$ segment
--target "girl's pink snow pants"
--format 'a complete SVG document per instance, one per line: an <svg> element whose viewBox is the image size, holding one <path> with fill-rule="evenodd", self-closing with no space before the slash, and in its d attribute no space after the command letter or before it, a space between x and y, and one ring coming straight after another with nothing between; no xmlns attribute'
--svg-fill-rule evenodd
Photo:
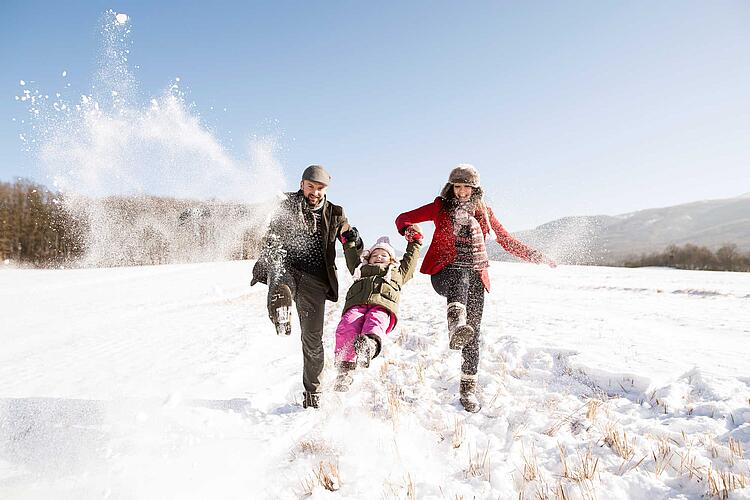
<svg viewBox="0 0 750 500"><path fill-rule="evenodd" d="M357 335L366 334L374 334L381 337L391 331L395 323L395 319L391 313L382 306L372 305L356 305L345 311L337 327L336 334L335 357L336 361L354 361L356 357L354 349L354 341Z"/></svg>

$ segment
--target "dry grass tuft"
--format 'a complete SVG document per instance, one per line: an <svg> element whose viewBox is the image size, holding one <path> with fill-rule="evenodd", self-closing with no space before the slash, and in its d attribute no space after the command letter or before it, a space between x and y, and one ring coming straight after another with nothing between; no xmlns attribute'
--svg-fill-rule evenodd
<svg viewBox="0 0 750 500"><path fill-rule="evenodd" d="M690 449L688 449L684 454L680 454L677 450L675 453L680 459L680 464L677 472L681 475L687 472L689 479L695 477L700 481L704 480L705 467L696 464L696 457L691 454Z"/></svg>
<svg viewBox="0 0 750 500"><path fill-rule="evenodd" d="M300 480L300 491L297 492L297 495L301 497L307 497L312 496L314 490L318 483L317 478L314 473Z"/></svg>
<svg viewBox="0 0 750 500"><path fill-rule="evenodd" d="M296 458L296 454L319 455L333 454L333 449L329 444L322 440L316 439L304 439L299 441L292 453Z"/></svg>
<svg viewBox="0 0 750 500"><path fill-rule="evenodd" d="M407 474L406 483L406 499L415 499L417 498L413 481L412 480L410 474Z"/></svg>
<svg viewBox="0 0 750 500"><path fill-rule="evenodd" d="M585 481L591 481L595 476L598 465L598 458L594 458L592 448L588 448L585 454L578 450L578 462L570 469L567 459L567 454L563 445L558 442L558 447L560 451L560 455L562 466L562 471L561 476L577 483Z"/></svg>
<svg viewBox="0 0 750 500"><path fill-rule="evenodd" d="M535 480L540 476L535 450L532 448L530 455L526 453L525 449L522 448L522 454L523 464L522 477L525 482L531 482Z"/></svg>
<svg viewBox="0 0 750 500"><path fill-rule="evenodd" d="M504 391L505 390L502 385L501 385L495 393L494 395L491 399L488 404L488 407L492 408L496 408L496 403L499 398Z"/></svg>
<svg viewBox="0 0 750 500"><path fill-rule="evenodd" d="M409 473L408 472L404 480L404 484L398 483L393 483L389 481L386 482L386 488L382 495L380 496L381 500L400 500L404 499L409 500L417 498L415 490L414 484Z"/></svg>
<svg viewBox="0 0 750 500"><path fill-rule="evenodd" d="M490 469L489 451L490 443L488 442L486 448L483 453L472 453L469 447L469 463L468 467L465 471L465 475L467 478L474 477L482 477L489 482L491 478Z"/></svg>
<svg viewBox="0 0 750 500"><path fill-rule="evenodd" d="M403 390L398 386L391 384L387 385L388 413L395 429L398 425L402 403Z"/></svg>
<svg viewBox="0 0 750 500"><path fill-rule="evenodd" d="M654 471L656 476L659 477L667 468L671 466L671 460L674 455L674 452L671 446L665 438L659 439L657 450L652 450L652 455L654 459Z"/></svg>
<svg viewBox="0 0 750 500"><path fill-rule="evenodd" d="M317 475L318 480L325 489L329 491L337 491L340 487L340 478L338 469L336 465L330 462L325 461L321 461L318 468Z"/></svg>
<svg viewBox="0 0 750 500"><path fill-rule="evenodd" d="M340 477L337 465L327 461L321 461L318 466L312 470L313 471L300 481L301 490L298 495L303 497L312 495L315 489L319 484L329 491L337 491L340 487Z"/></svg>
<svg viewBox="0 0 750 500"><path fill-rule="evenodd" d="M414 367L418 382L421 384L425 384L425 373L424 375L425 367L424 365L420 360Z"/></svg>
<svg viewBox="0 0 750 500"><path fill-rule="evenodd" d="M730 437L728 442L728 446L732 455L737 457L741 459L744 457L744 451L740 442Z"/></svg>
<svg viewBox="0 0 750 500"><path fill-rule="evenodd" d="M459 448L463 442L465 435L463 421L456 417L454 423L454 431L452 441L452 447L455 449Z"/></svg>
<svg viewBox="0 0 750 500"><path fill-rule="evenodd" d="M726 471L716 471L709 469L707 477L708 490L706 494L710 497L715 496L722 500L728 499L731 491L748 487L750 482L744 474L736 474Z"/></svg>
<svg viewBox="0 0 750 500"><path fill-rule="evenodd" d="M394 362L391 360L386 360L381 364L380 369L380 377L383 381L387 380L390 367L394 365Z"/></svg>
<svg viewBox="0 0 750 500"><path fill-rule="evenodd" d="M592 448L590 448L584 453L578 452L580 464L579 465L574 472L574 477L573 479L579 482L586 480L592 481L595 476L598 464L598 458L594 458Z"/></svg>
<svg viewBox="0 0 750 500"><path fill-rule="evenodd" d="M537 488L535 495L535 500L570 500L570 498L562 483L558 482L556 486L552 488L546 483L542 482Z"/></svg>
<svg viewBox="0 0 750 500"><path fill-rule="evenodd" d="M604 403L601 399L590 399L587 403L587 407L586 418L590 421L594 421L598 412L600 408Z"/></svg>
<svg viewBox="0 0 750 500"><path fill-rule="evenodd" d="M583 405L567 415L561 417L547 429L544 433L545 434L551 437L555 435L565 424L570 424L572 428L577 421L575 415L588 405Z"/></svg>
<svg viewBox="0 0 750 500"><path fill-rule="evenodd" d="M513 430L512 437L514 441L520 439L523 435L528 427L528 423L524 422L514 423L508 426Z"/></svg>
<svg viewBox="0 0 750 500"><path fill-rule="evenodd" d="M611 421L605 428L604 443L617 455L627 461L633 457L635 452L633 444L634 440L630 442L628 441L627 434L623 431L621 432L618 425Z"/></svg>

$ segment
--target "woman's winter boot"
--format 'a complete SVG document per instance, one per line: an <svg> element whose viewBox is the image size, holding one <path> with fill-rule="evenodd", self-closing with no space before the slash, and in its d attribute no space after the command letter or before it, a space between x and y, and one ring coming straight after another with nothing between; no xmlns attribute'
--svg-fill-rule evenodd
<svg viewBox="0 0 750 500"><path fill-rule="evenodd" d="M460 385L460 402L466 411L473 413L480 411L481 405L476 395L477 389L477 375L472 375L462 374Z"/></svg>
<svg viewBox="0 0 750 500"><path fill-rule="evenodd" d="M353 378L351 373L356 367L355 362L343 361L338 364L338 372L334 387L334 390L338 392L347 392L353 382Z"/></svg>
<svg viewBox="0 0 750 500"><path fill-rule="evenodd" d="M459 350L463 348L474 336L474 330L471 326L466 324L467 318L467 314L466 305L459 302L453 302L448 305L447 314L449 337L449 345L450 349Z"/></svg>
<svg viewBox="0 0 750 500"><path fill-rule="evenodd" d="M303 408L307 409L308 408L319 408L320 397L320 393L314 393L305 391L303 394Z"/></svg>

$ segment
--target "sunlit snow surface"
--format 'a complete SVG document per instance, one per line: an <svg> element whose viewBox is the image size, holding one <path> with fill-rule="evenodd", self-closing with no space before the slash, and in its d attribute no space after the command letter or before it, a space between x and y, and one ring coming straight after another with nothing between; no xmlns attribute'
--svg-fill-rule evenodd
<svg viewBox="0 0 750 500"><path fill-rule="evenodd" d="M463 412L458 402L460 355L447 349L445 305L422 274L404 288L400 323L368 371L358 371L350 393L333 393L333 334L343 303L329 304L324 339L326 348L325 391L319 411L301 409L301 358L298 326L291 337L277 337L265 315L265 286L249 287L251 261L154 267L72 270L0 270L0 499L298 498L312 492L312 498L428 498L534 498L563 489L569 498L701 498L723 477L739 481L750 476L750 274L574 267L549 268L524 264L492 263L492 290L485 309L479 382L484 409L474 416ZM314 478L322 463L337 466L339 491L331 494ZM628 460L617 455L611 437L619 435L633 452ZM734 490L732 498L750 498L750 488ZM342 274L344 291L352 280ZM596 465L588 478L582 469Z"/></svg>

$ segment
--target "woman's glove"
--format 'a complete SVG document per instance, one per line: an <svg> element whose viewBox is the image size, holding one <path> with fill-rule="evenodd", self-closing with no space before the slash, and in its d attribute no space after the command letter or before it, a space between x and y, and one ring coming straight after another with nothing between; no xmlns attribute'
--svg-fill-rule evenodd
<svg viewBox="0 0 750 500"><path fill-rule="evenodd" d="M407 241L408 242L412 242L417 241L415 242L421 243L423 239L423 236L421 232L421 228L416 224L407 227L404 232L404 235Z"/></svg>
<svg viewBox="0 0 750 500"><path fill-rule="evenodd" d="M557 268L557 263L552 259L546 256L541 252L537 250L533 250L530 254L532 262L539 264L546 264L553 268Z"/></svg>

